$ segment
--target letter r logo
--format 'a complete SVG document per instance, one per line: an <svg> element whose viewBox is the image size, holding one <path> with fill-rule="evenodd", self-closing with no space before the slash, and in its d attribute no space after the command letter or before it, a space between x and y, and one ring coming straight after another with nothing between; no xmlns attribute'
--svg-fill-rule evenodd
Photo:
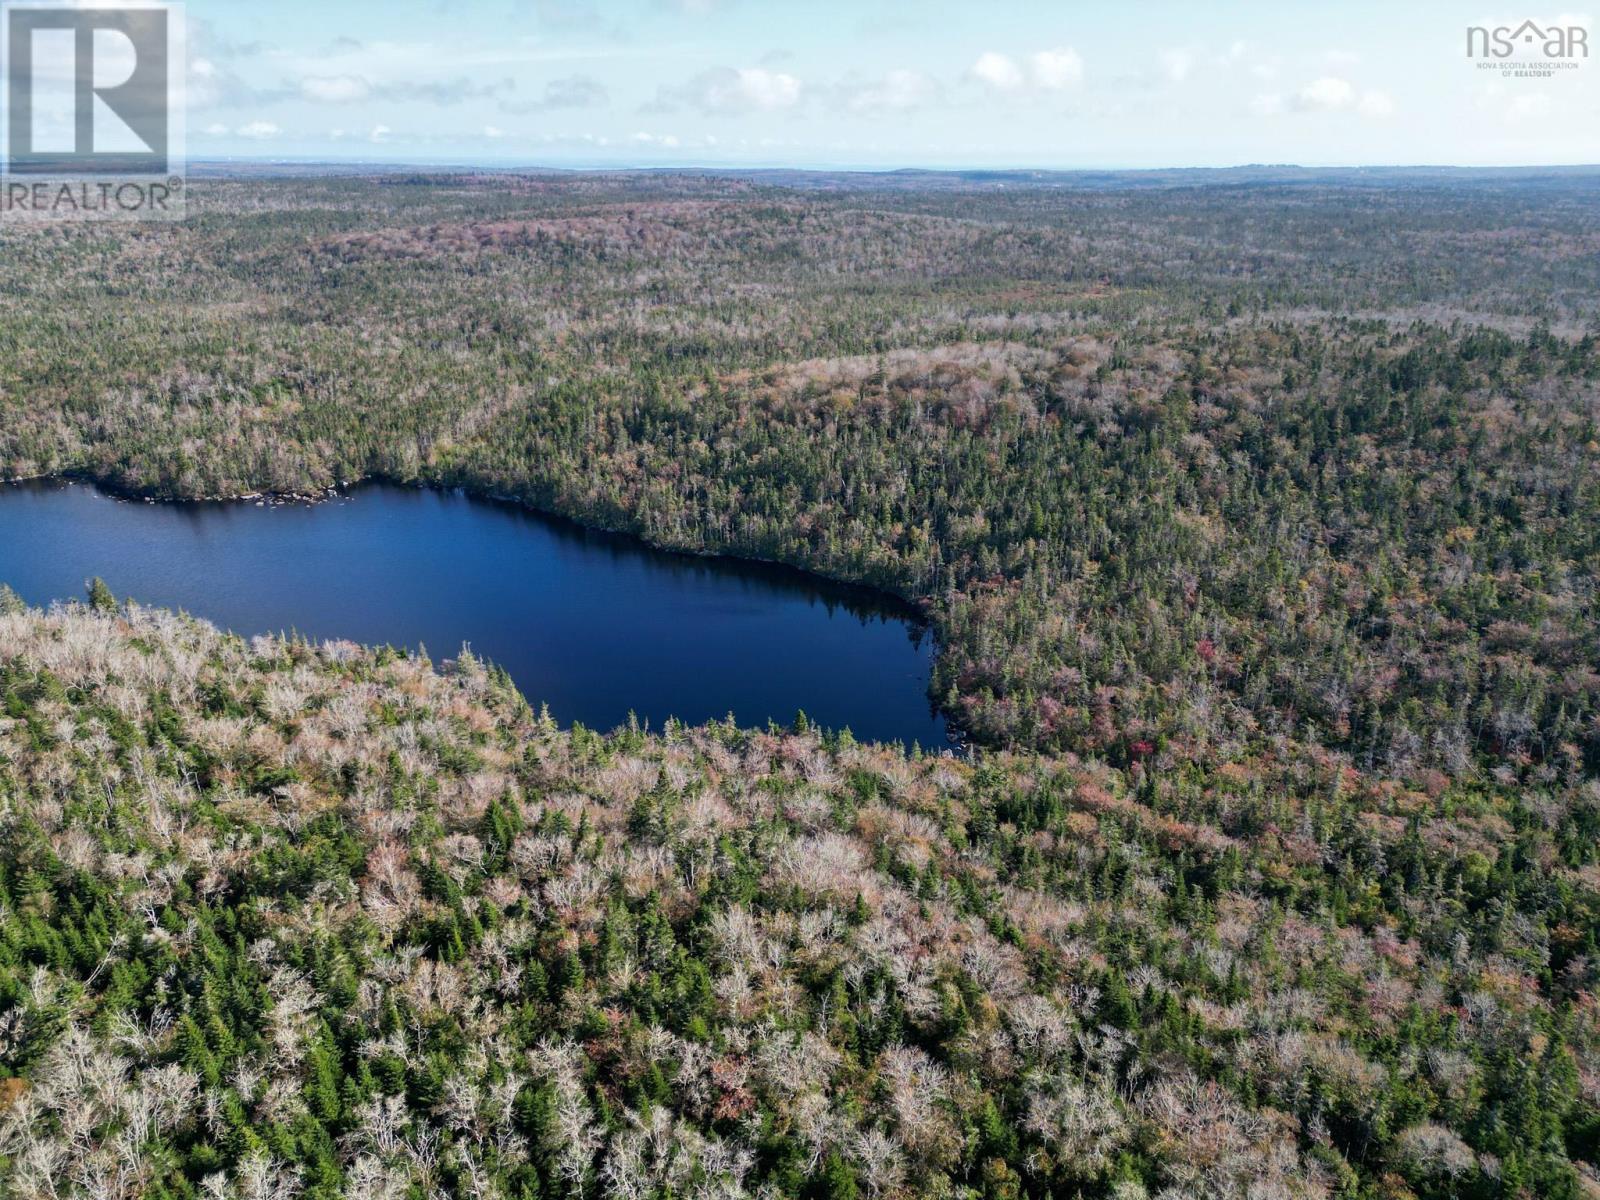
<svg viewBox="0 0 1600 1200"><path fill-rule="evenodd" d="M172 81L181 64L173 60L170 22L182 19L165 6L94 8L9 4L4 9L5 132L7 172L92 173L98 175L157 175L169 171Z"/></svg>

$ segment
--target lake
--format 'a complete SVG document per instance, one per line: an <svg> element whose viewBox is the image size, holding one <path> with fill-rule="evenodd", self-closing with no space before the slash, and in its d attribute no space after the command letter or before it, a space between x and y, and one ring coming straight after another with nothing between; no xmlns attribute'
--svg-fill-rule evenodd
<svg viewBox="0 0 1600 1200"><path fill-rule="evenodd" d="M84 580L99 574L120 597L187 611L241 634L292 631L308 637L425 648L437 660L454 657L463 644L506 669L532 704L547 703L556 720L606 730L626 722L630 711L657 729L670 716L695 724L733 714L742 725L788 724L799 709L827 728L849 727L858 738L944 747L949 736L927 699L934 641L912 613L891 600L779 567L658 552L630 538L591 531L514 506L449 492L367 484L319 505L256 506L250 502L166 504L122 501L81 483L33 482L0 487L0 577L32 604L84 597Z"/></svg>

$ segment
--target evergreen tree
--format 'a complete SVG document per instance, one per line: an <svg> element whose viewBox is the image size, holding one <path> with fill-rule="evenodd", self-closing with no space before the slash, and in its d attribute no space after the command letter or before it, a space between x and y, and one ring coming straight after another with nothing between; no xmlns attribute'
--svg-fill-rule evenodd
<svg viewBox="0 0 1600 1200"><path fill-rule="evenodd" d="M104 580L97 576L87 584L88 602L90 607L95 611L103 613L115 613L119 607L116 597Z"/></svg>

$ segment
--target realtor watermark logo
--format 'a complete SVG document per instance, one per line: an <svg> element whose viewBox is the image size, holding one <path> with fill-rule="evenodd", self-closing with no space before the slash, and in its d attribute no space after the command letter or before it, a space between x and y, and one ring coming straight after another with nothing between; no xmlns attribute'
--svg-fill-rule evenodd
<svg viewBox="0 0 1600 1200"><path fill-rule="evenodd" d="M147 2L92 4L10 0L0 8L0 220L177 220L184 216L186 194L184 144L184 19L181 5Z"/></svg>
<svg viewBox="0 0 1600 1200"><path fill-rule="evenodd" d="M1540 22L1529 19L1518 23L1468 26L1466 34L1467 57L1481 70L1494 72L1497 76L1507 78L1547 79L1575 71L1589 59L1589 31L1586 25L1560 21Z"/></svg>

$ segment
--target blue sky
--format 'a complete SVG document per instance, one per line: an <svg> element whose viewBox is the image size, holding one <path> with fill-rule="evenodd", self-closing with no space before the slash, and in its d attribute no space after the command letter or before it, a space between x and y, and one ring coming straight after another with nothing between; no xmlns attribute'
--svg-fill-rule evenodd
<svg viewBox="0 0 1600 1200"><path fill-rule="evenodd" d="M1465 51L1469 24L1595 26L1586 11L1495 9L1481 3L1137 2L891 0L284 0L189 0L189 155L587 165L680 165L1132 167L1230 165L1243 163L1508 165L1600 162L1600 55L1549 78L1523 78L1472 62Z"/></svg>

